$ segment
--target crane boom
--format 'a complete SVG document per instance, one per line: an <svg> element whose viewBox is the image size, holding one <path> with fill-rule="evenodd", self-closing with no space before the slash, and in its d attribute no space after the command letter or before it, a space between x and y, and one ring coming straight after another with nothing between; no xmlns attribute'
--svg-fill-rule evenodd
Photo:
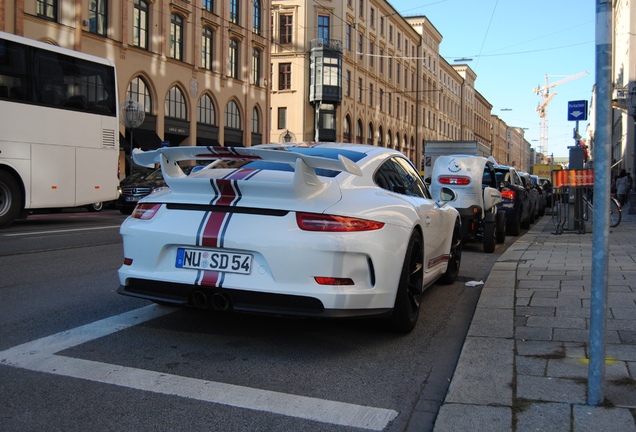
<svg viewBox="0 0 636 432"><path fill-rule="evenodd" d="M580 78L589 74L588 70L567 77L553 83L549 83L548 80L549 75L545 74L545 82L544 86L533 89L534 93L539 95L542 99L536 109L540 118L541 127L540 136L540 147L539 151L545 155L548 155L548 122L547 107L549 102L556 96L556 92L550 93L550 89L573 80Z"/></svg>

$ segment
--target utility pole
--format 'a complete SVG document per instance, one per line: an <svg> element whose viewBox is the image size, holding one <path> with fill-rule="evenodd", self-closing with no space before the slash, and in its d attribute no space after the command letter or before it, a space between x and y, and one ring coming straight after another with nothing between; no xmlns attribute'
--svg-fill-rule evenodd
<svg viewBox="0 0 636 432"><path fill-rule="evenodd" d="M590 356L588 372L588 405L599 405L603 400L603 384L605 373L606 344L605 340L608 270L609 230L610 151L612 139L611 120L612 78L611 74L612 56L612 0L596 0L596 56L595 63L596 87L596 100L595 121L596 127L594 153L594 191L592 267L590 306L590 326L589 349Z"/></svg>

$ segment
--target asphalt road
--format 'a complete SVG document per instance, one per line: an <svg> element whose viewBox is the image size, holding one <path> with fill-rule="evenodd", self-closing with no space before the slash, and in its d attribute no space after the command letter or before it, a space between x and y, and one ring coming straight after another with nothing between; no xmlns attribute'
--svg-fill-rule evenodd
<svg viewBox="0 0 636 432"><path fill-rule="evenodd" d="M410 335L396 335L385 330L376 320L316 320L283 318L163 307L117 294L117 271L123 260L118 228L125 217L110 209L99 213L82 212L35 215L0 232L0 428L4 431L48 430L73 431L161 431L165 430L232 431L343 431L348 430L429 431L445 395L481 289L464 285L467 281L484 280L499 254L515 240L511 237L492 254L485 254L477 243L465 246L459 281L451 286L436 285L427 290L417 328Z"/></svg>

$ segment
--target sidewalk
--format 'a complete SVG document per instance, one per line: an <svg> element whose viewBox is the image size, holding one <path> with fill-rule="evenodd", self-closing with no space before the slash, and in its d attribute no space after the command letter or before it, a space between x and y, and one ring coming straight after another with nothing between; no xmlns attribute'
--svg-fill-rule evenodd
<svg viewBox="0 0 636 432"><path fill-rule="evenodd" d="M568 231L556 236L551 216L547 214L501 256L493 268L484 286L448 392L435 423L434 432L461 431L559 431L611 431L636 432L636 215L630 215L625 211L619 226L610 229L608 267L606 346L606 362L603 392L606 402L601 406L587 406L588 350L590 305L592 244L591 225L586 235Z"/></svg>

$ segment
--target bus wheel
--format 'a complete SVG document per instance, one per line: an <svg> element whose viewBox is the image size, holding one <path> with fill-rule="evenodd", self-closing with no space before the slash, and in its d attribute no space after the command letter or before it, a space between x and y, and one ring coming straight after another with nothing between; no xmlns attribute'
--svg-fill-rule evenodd
<svg viewBox="0 0 636 432"><path fill-rule="evenodd" d="M103 208L103 203L101 202L97 202L86 206L86 207L89 212L100 212Z"/></svg>
<svg viewBox="0 0 636 432"><path fill-rule="evenodd" d="M0 229L10 225L19 215L21 204L21 193L18 184L12 175L4 171L0 171Z"/></svg>

